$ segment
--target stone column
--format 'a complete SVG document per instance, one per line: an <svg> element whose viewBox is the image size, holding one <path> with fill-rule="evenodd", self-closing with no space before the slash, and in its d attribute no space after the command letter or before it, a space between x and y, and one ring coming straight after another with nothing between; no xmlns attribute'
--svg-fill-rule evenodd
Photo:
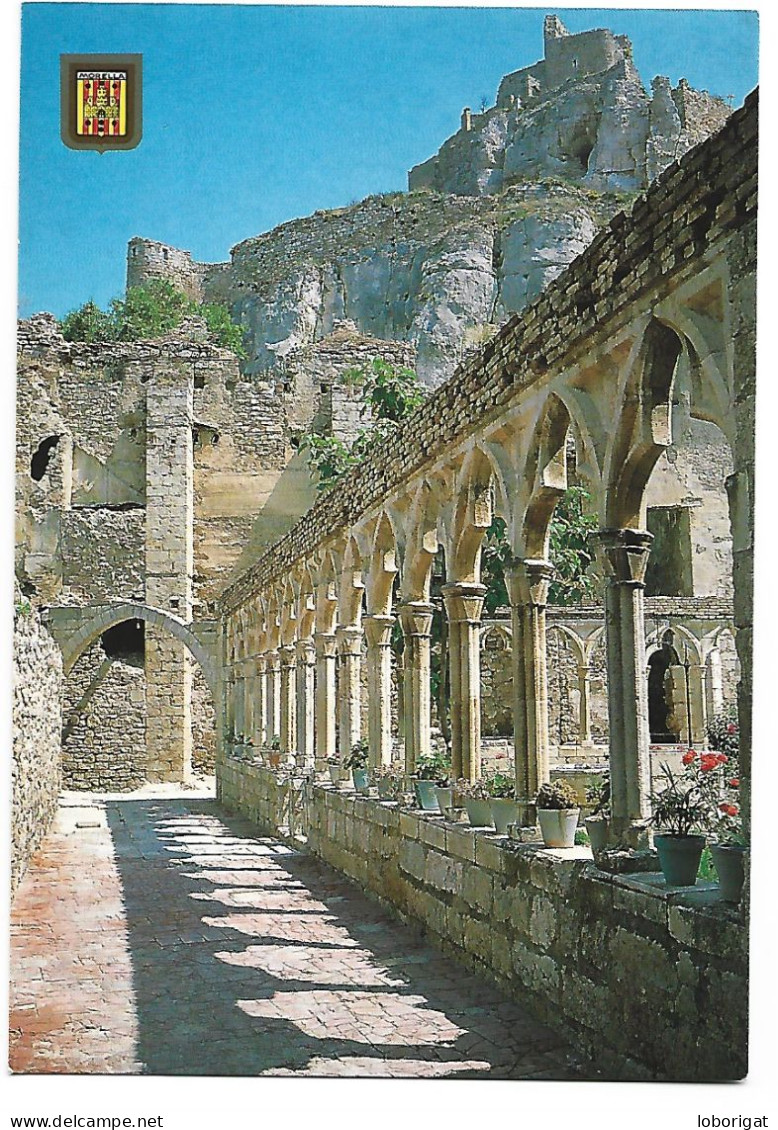
<svg viewBox="0 0 778 1130"><path fill-rule="evenodd" d="M316 665L315 732L315 754L317 763L322 762L335 755L336 743L336 679L337 645L335 633L321 632L315 634Z"/></svg>
<svg viewBox="0 0 778 1130"><path fill-rule="evenodd" d="M707 716L711 719L722 712L724 700L723 691L723 677L721 659L721 652L717 646L710 651L707 660L707 667L705 683L705 692Z"/></svg>
<svg viewBox="0 0 778 1130"><path fill-rule="evenodd" d="M265 744L269 746L275 737L280 737L281 724L280 719L281 715L280 658L278 650L274 649L266 653L266 682L267 704L266 723L264 737Z"/></svg>
<svg viewBox="0 0 778 1130"><path fill-rule="evenodd" d="M392 749L391 720L391 633L394 617L386 615L371 615L363 617L367 648L368 682L369 701L368 706L368 734L371 767L376 767L390 764Z"/></svg>
<svg viewBox="0 0 778 1130"><path fill-rule="evenodd" d="M259 655L256 660L256 668L255 691L256 697L253 736L255 746L260 747L264 744L266 739L268 712L268 693L267 665L265 655Z"/></svg>
<svg viewBox="0 0 778 1130"><path fill-rule="evenodd" d="M452 760L452 777L475 781L480 776L481 738L480 668L480 645L479 630L486 587L480 584L466 583L449 583L442 587L449 630Z"/></svg>
<svg viewBox="0 0 778 1130"><path fill-rule="evenodd" d="M313 639L307 638L296 642L296 718L297 724L296 761L299 768L308 768L313 766L314 758L314 684L316 657Z"/></svg>
<svg viewBox="0 0 778 1130"><path fill-rule="evenodd" d="M281 752L288 757L292 757L296 749L296 708L295 677L296 669L294 645L287 645L279 648L280 664L280 680L279 731Z"/></svg>
<svg viewBox="0 0 778 1130"><path fill-rule="evenodd" d="M193 382L190 365L157 366L146 387L147 418L145 548L146 603L190 621L192 611L193 542L193 450L192 446ZM185 646L161 626L145 624L146 726L147 777L151 781L184 781L191 773L191 659Z"/></svg>
<svg viewBox="0 0 778 1130"><path fill-rule="evenodd" d="M689 691L689 703L691 710L690 720L691 724L692 743L693 747L703 747L707 745L707 718L705 685L706 681L706 670L704 665L693 663L688 667Z"/></svg>
<svg viewBox="0 0 778 1130"><path fill-rule="evenodd" d="M590 666L586 663L577 665L579 699L579 744L588 746L592 743L591 720L591 675Z"/></svg>
<svg viewBox="0 0 778 1130"><path fill-rule="evenodd" d="M408 602L398 608L404 639L404 705L405 767L408 776L414 772L417 762L430 754L430 644L433 606L423 602Z"/></svg>
<svg viewBox="0 0 778 1130"><path fill-rule="evenodd" d="M348 756L352 748L361 738L361 664L363 633L361 627L344 627L337 627L336 636L340 667L338 683L339 701L339 748L341 762Z"/></svg>
<svg viewBox="0 0 778 1130"><path fill-rule="evenodd" d="M611 829L618 842L631 847L640 847L646 843L646 822L650 815L649 733L645 668L644 609L643 602L644 580L652 539L649 533L628 529L601 530L598 534L600 552L607 574L605 602L608 685L610 773L612 814Z"/></svg>
<svg viewBox="0 0 778 1130"><path fill-rule="evenodd" d="M536 821L535 799L539 787L549 779L548 695L547 686L546 635L546 608L548 589L554 570L550 562L539 559L524 559L505 575L511 603L513 639L512 656L513 682L514 750L517 795L521 809L521 824L532 827Z"/></svg>

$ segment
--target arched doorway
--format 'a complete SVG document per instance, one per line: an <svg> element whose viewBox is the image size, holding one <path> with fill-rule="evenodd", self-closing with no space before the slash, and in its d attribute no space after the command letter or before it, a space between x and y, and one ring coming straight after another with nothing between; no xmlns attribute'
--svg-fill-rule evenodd
<svg viewBox="0 0 778 1130"><path fill-rule="evenodd" d="M131 603L84 609L77 631L59 632L66 678L63 708L63 779L66 789L128 791L149 781L179 783L200 781L204 786L214 770L216 727L215 667L209 650L190 625L161 610Z"/></svg>
<svg viewBox="0 0 778 1130"><path fill-rule="evenodd" d="M680 741L680 729L674 708L668 677L670 667L680 667L680 659L673 645L672 633L667 632L663 638L661 647L648 658L648 704L650 739L653 744L674 744Z"/></svg>

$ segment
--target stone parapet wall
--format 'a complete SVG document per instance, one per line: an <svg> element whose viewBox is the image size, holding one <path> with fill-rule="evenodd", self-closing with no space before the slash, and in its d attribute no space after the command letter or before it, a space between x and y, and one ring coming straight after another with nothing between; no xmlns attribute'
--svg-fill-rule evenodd
<svg viewBox="0 0 778 1130"><path fill-rule="evenodd" d="M735 268L743 273L743 302L750 293L755 253L749 252L755 233L757 189L757 101L755 93L716 136L672 164L636 202L630 213L618 213L590 245L522 314L513 316L481 351L384 442L377 444L360 466L324 495L281 540L225 592L221 606L226 613L288 572L294 564L378 505L453 446L496 417L523 392L545 381L549 374L575 364L580 355L595 348L604 334L612 336L650 294L654 305L729 244ZM747 450L753 446L745 417L741 425Z"/></svg>
<svg viewBox="0 0 778 1130"><path fill-rule="evenodd" d="M656 876L614 875L597 870L584 847L565 852L515 844L499 836L322 785L308 785L304 817L309 849L405 916L422 924L435 942L498 982L519 999L529 1002L544 1021L560 1030L609 1077L638 1079L667 1078L698 1081L741 1078L745 1073L747 1040L747 958L745 926L736 913L717 900L712 890L670 892ZM287 784L269 770L229 760L219 767L219 795L224 805L249 817L268 835L286 829Z"/></svg>
<svg viewBox="0 0 778 1130"><path fill-rule="evenodd" d="M13 737L11 826L12 830L11 892L16 890L32 854L40 844L54 817L61 784L60 737L61 733L62 661L59 649L42 625L36 612L17 592L14 631Z"/></svg>

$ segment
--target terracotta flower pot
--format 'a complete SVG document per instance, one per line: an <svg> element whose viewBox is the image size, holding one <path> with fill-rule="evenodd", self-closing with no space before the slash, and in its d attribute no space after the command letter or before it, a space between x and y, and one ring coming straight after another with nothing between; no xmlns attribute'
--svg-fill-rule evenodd
<svg viewBox="0 0 778 1130"><path fill-rule="evenodd" d="M657 850L663 875L668 886L695 886L701 856L705 843L705 837L701 835L680 836L668 834L657 834L654 838L654 843Z"/></svg>
<svg viewBox="0 0 778 1130"><path fill-rule="evenodd" d="M555 848L570 848L574 846L574 839L580 813L580 808L568 809L542 809L537 809L538 821L545 846Z"/></svg>

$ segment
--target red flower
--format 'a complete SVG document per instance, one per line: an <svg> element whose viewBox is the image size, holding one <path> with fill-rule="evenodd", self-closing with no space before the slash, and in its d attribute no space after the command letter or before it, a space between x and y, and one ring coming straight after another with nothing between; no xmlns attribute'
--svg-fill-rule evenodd
<svg viewBox="0 0 778 1130"><path fill-rule="evenodd" d="M700 768L702 772L708 772L717 768L719 763L717 755L706 754L701 757Z"/></svg>
<svg viewBox="0 0 778 1130"><path fill-rule="evenodd" d="M729 723L727 726L727 733L732 734L736 733L737 729L736 725L733 723Z"/></svg>
<svg viewBox="0 0 778 1130"><path fill-rule="evenodd" d="M727 763L729 759L728 756L722 753L720 753L715 756L717 756L717 760L719 764L723 764Z"/></svg>
<svg viewBox="0 0 778 1130"><path fill-rule="evenodd" d="M738 807L734 805L724 803L719 805L719 811L731 817L737 816L739 811Z"/></svg>
<svg viewBox="0 0 778 1130"><path fill-rule="evenodd" d="M727 785L732 788L739 788L739 778L734 778L726 782Z"/></svg>
<svg viewBox="0 0 778 1130"><path fill-rule="evenodd" d="M696 754L694 750L690 750L682 756L682 765L690 765L695 760Z"/></svg>

